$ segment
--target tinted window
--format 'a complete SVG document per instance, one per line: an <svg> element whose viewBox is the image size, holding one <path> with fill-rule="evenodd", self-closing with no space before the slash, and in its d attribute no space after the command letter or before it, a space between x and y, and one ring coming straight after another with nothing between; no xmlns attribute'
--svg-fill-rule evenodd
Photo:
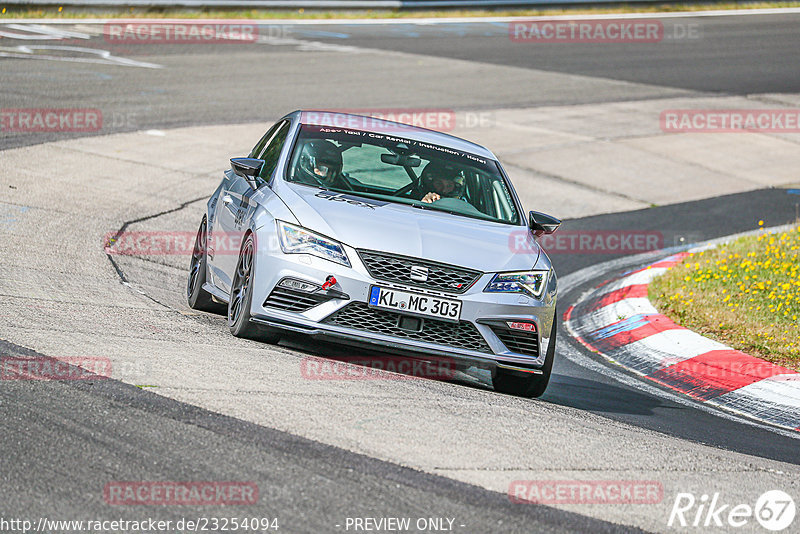
<svg viewBox="0 0 800 534"><path fill-rule="evenodd" d="M288 134L290 125L288 121L283 121L278 128L272 137L267 143L262 152L257 158L265 161L260 174L261 178L268 181L276 166L282 149Z"/></svg>
<svg viewBox="0 0 800 534"><path fill-rule="evenodd" d="M281 126L282 122L274 125L265 133L251 152L248 157L253 158L257 158L259 154L263 151L264 147L267 143L274 135L278 128Z"/></svg>

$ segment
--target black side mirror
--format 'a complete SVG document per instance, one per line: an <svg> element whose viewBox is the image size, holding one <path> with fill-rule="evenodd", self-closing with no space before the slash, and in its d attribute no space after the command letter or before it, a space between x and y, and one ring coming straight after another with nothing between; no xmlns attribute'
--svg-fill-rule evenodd
<svg viewBox="0 0 800 534"><path fill-rule="evenodd" d="M552 234L558 229L561 224L561 220L549 215L539 212L531 211L529 217L529 226L531 230L537 237L543 234Z"/></svg>
<svg viewBox="0 0 800 534"><path fill-rule="evenodd" d="M230 160L232 170L238 175L242 177L255 189L256 187L256 179L259 175L264 164L264 160L249 158L233 158Z"/></svg>

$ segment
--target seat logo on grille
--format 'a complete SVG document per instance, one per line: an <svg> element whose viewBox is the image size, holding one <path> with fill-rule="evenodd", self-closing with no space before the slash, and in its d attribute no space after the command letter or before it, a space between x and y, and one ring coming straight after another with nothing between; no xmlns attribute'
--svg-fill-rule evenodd
<svg viewBox="0 0 800 534"><path fill-rule="evenodd" d="M428 268L423 266L411 266L410 276L411 280L419 282L426 282L428 279Z"/></svg>

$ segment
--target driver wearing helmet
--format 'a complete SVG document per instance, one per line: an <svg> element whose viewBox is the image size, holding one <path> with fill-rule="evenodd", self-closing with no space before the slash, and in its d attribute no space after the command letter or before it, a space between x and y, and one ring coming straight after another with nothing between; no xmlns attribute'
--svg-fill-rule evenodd
<svg viewBox="0 0 800 534"><path fill-rule="evenodd" d="M340 187L344 186L341 174L343 164L341 152L332 142L322 139L317 139L306 142L301 151L297 169L298 178L309 183L326 187Z"/></svg>
<svg viewBox="0 0 800 534"><path fill-rule="evenodd" d="M431 203L444 198L455 198L464 200L464 179L456 168L446 163L430 161L426 166L421 175L421 183L422 191L427 191L420 201L427 203Z"/></svg>

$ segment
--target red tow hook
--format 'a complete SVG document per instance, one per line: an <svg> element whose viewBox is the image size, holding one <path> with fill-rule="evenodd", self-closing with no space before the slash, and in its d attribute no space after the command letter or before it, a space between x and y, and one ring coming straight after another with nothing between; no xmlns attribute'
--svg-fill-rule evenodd
<svg viewBox="0 0 800 534"><path fill-rule="evenodd" d="M326 279L326 280L321 287L322 290L327 290L333 286L337 283L335 276L331 275L329 275Z"/></svg>

